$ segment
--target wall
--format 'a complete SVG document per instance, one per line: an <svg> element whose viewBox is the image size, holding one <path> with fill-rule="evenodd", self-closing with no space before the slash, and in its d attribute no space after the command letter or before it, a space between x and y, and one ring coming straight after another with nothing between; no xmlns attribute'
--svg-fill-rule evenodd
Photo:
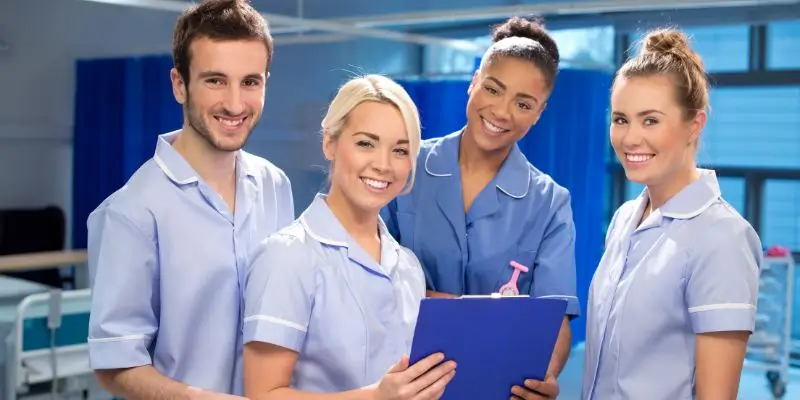
<svg viewBox="0 0 800 400"><path fill-rule="evenodd" d="M0 101L0 208L17 207L33 207L51 204L60 205L68 214L71 207L71 139L72 133L75 59L161 53L168 53L176 14L72 0L1 0L0 5L0 37L10 48L0 53L0 87L4 89ZM290 45L278 47L263 120L248 146L248 150L271 159L286 170L293 182L299 211L304 207L319 187L323 175L309 166L321 163L317 134L320 118L331 95L351 71L380 72L392 74L414 71L419 64L417 46L380 41L360 40L351 42L320 45Z"/></svg>
<svg viewBox="0 0 800 400"><path fill-rule="evenodd" d="M0 207L34 207L50 204L60 205L67 213L71 207L71 134L74 87L74 59L79 57L110 56L131 53L161 52L169 48L168 40L172 18L166 14L72 1L24 0L5 0L0 3L0 36L10 48L0 54L0 87L4 88L0 100ZM134 40L129 40L132 32L136 32Z"/></svg>
<svg viewBox="0 0 800 400"><path fill-rule="evenodd" d="M392 75L416 71L419 67L420 49L416 46L378 40L359 40L332 44L280 46L276 48L275 59L271 73L263 120L247 146L248 150L268 158L283 168L292 181L298 212L310 201L323 182L325 161L321 154L320 123L330 101L341 83L355 74L366 73L381 73Z"/></svg>

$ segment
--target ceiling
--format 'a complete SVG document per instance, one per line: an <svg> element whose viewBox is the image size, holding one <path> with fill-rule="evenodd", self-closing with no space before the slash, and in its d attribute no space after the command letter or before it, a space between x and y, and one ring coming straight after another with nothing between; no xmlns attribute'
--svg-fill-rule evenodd
<svg viewBox="0 0 800 400"><path fill-rule="evenodd" d="M441 33L432 32L467 26L480 27L485 30L489 24L514 15L543 14L549 22L554 19L603 19L612 15L616 18L631 15L641 20L643 12L686 13L702 9L713 18L719 17L723 8L734 13L739 12L739 17L750 18L771 8L781 8L773 11L775 15L788 15L783 9L788 7L795 11L793 15L800 15L800 0L544 0L414 0L392 1L358 0L250 0L267 17L278 42L321 42L352 37L368 37L422 44L436 44L466 50L476 50L474 44L442 37ZM176 12L187 5L187 0L72 0L115 4ZM304 37L297 37L298 32L305 33ZM713 14L707 12L711 8L715 9Z"/></svg>

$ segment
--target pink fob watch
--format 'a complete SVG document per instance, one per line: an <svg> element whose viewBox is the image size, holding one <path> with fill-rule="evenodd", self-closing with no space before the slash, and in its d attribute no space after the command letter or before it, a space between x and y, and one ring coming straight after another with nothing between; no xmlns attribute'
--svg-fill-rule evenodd
<svg viewBox="0 0 800 400"><path fill-rule="evenodd" d="M517 286L517 282L520 274L520 272L528 272L529 268L515 261L511 261L510 265L514 270L511 279L499 289L500 295L505 296L515 296L519 295L519 291Z"/></svg>

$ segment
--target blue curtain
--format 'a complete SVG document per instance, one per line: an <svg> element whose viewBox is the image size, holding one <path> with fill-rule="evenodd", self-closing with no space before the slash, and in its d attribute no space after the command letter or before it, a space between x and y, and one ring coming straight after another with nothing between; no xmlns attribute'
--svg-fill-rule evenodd
<svg viewBox="0 0 800 400"><path fill-rule="evenodd" d="M462 128L466 120L465 110L468 97L467 92L470 81L455 80L425 81L421 80L398 81L406 90L419 109L422 128L422 139L442 136Z"/></svg>
<svg viewBox="0 0 800 400"><path fill-rule="evenodd" d="M153 155L157 136L162 133L179 128L182 123L182 111L172 94L169 72L173 64L170 56L150 56L144 57L117 59L78 60L76 67L76 88L74 124L73 167L72 241L74 248L85 248L87 244L86 220L90 212L109 195L121 187L138 167Z"/></svg>
<svg viewBox="0 0 800 400"><path fill-rule="evenodd" d="M554 91L539 122L518 144L533 165L551 176L570 191L577 233L576 244L577 285L582 311L585 316L589 285L603 252L606 218L605 212L609 178L606 166L608 135L607 117L609 108L611 75L603 72L580 70L561 70ZM572 323L573 343L585 340L585 318L579 318Z"/></svg>
<svg viewBox="0 0 800 400"><path fill-rule="evenodd" d="M605 223L605 201L607 197L608 177L605 162L607 151L607 116L609 105L610 74L595 71L577 70L561 70L552 95L540 121L519 143L520 148L533 165L551 176L570 191L577 233L576 253L577 271L577 286L583 312L585 313L589 285L603 251ZM447 81L401 81L420 109L424 138L441 136L461 128L465 123L465 110L469 80L451 80ZM585 318L578 318L572 326L574 344L585 340Z"/></svg>

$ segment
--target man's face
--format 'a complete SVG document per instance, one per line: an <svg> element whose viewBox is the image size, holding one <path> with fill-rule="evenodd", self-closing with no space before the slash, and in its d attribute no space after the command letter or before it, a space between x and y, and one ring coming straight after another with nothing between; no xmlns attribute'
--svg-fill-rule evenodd
<svg viewBox="0 0 800 400"><path fill-rule="evenodd" d="M175 68L171 72L173 90L177 101L183 105L186 123L215 149L224 152L236 151L242 148L260 119L265 101L268 59L267 49L262 41L245 40L216 41L206 38L198 38L190 44L190 55L189 82L187 86Z"/></svg>

